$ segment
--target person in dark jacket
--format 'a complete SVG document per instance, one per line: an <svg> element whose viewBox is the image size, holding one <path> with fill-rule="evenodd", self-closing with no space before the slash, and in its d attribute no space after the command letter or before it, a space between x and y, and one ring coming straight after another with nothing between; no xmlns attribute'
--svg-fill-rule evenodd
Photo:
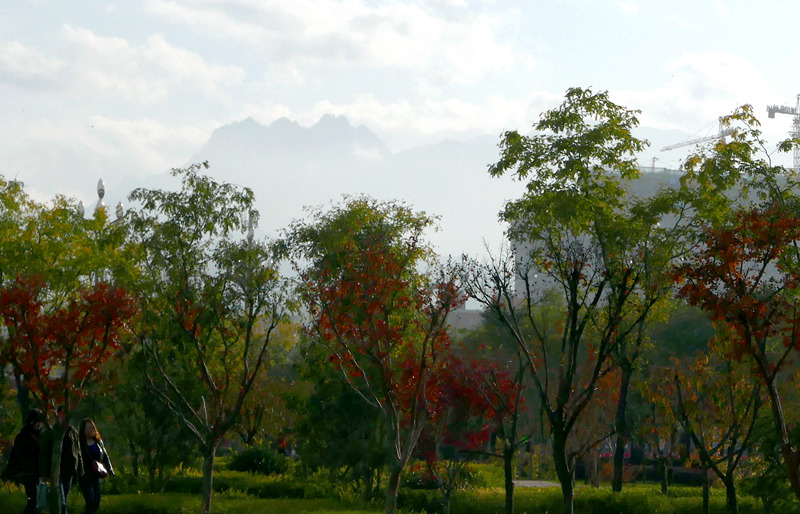
<svg viewBox="0 0 800 514"><path fill-rule="evenodd" d="M108 453L105 448L100 434L94 422L90 418L86 418L80 423L79 436L79 441L84 470L84 474L78 479L86 503L85 514L93 514L99 511L101 496L101 479L107 475L115 476Z"/></svg>
<svg viewBox="0 0 800 514"><path fill-rule="evenodd" d="M23 484L27 498L24 514L36 514L36 490L40 479L39 468L40 447L39 442L40 433L45 424L45 419L40 409L32 409L27 415L25 425L16 436L7 467L3 477Z"/></svg>
<svg viewBox="0 0 800 514"><path fill-rule="evenodd" d="M50 476L51 470L53 449L58 431L56 427L66 428L63 436L59 471L59 478L62 510L62 514L67 514L67 498L72 487L84 473L82 456L80 448L80 441L78 431L68 423L64 406L58 406L57 411L57 426L43 432L40 439L40 471L43 476Z"/></svg>

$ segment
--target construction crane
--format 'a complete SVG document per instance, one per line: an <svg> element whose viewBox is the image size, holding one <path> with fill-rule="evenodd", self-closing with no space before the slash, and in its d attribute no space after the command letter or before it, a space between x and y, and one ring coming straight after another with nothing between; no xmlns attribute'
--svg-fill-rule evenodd
<svg viewBox="0 0 800 514"><path fill-rule="evenodd" d="M798 94L796 106L792 107L779 105L771 105L767 106L768 116L770 118L775 118L776 113L793 115L793 129L789 134L794 138L800 138L800 94ZM800 145L795 144L793 150L793 168L796 170L800 170Z"/></svg>
<svg viewBox="0 0 800 514"><path fill-rule="evenodd" d="M734 132L733 128L723 126L722 118L720 118L720 125L718 134L691 140L663 147L660 151L666 151L675 149L680 147L702 143L718 139L721 139L730 135Z"/></svg>

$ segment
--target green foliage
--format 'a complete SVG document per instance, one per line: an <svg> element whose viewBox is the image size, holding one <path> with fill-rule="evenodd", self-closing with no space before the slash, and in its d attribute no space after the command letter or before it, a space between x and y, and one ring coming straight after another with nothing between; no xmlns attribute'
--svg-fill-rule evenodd
<svg viewBox="0 0 800 514"><path fill-rule="evenodd" d="M651 327L651 338L654 343L648 356L653 364L662 365L668 365L671 357L680 356L688 356L705 348L708 342L714 335L714 329L708 315L698 308L680 302L670 314L669 319L655 323Z"/></svg>
<svg viewBox="0 0 800 514"><path fill-rule="evenodd" d="M204 163L172 171L183 182L180 191L137 189L129 197L141 206L131 214L135 238L142 252L144 271L139 282L143 316L137 334L144 357L148 388L195 437L204 456L203 512L210 513L212 464L217 448L238 420L260 374L265 373L269 360L269 343L285 317L288 304L288 284L279 276L272 246L240 235L258 221L258 213L253 208L254 196L251 189L217 181L198 172L208 165Z"/></svg>
<svg viewBox="0 0 800 514"><path fill-rule="evenodd" d="M298 452L304 465L313 470L323 468L329 470L330 479L336 483L347 484L362 490L362 497L372 498L377 479L388 461L385 437L387 429L385 422L379 411L366 404L341 378L340 372L326 363L328 355L323 346L313 345L306 349L304 363L302 367L302 377L313 385L313 393L306 397L298 398L291 404L299 416L293 430L298 439Z"/></svg>
<svg viewBox="0 0 800 514"><path fill-rule="evenodd" d="M409 468L402 476L401 487L406 489L427 490L435 490L439 488L436 478L423 463L417 463ZM484 483L484 477L472 463L459 469L455 481L455 490L473 488Z"/></svg>
<svg viewBox="0 0 800 514"><path fill-rule="evenodd" d="M741 481L741 492L759 498L764 506L764 513L777 513L787 511L793 503L793 497L782 461L779 439L768 416L765 412L757 421L753 436L753 444L754 450L751 454L749 459L744 463L747 473ZM796 425L789 431L790 443L796 447L800 442L800 425Z"/></svg>
<svg viewBox="0 0 800 514"><path fill-rule="evenodd" d="M235 471L242 471L267 475L276 474L280 475L286 472L288 467L286 458L275 450L271 448L262 446L243 450L234 454L228 466L229 469Z"/></svg>

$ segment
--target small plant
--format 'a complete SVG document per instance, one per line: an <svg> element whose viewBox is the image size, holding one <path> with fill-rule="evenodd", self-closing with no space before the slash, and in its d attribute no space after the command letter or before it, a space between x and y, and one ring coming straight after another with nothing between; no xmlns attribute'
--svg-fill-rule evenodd
<svg viewBox="0 0 800 514"><path fill-rule="evenodd" d="M273 449L260 447L262 448L251 448L238 453L233 456L228 466L229 469L235 471L242 471L267 475L276 474L281 475L287 471L288 465L286 458Z"/></svg>

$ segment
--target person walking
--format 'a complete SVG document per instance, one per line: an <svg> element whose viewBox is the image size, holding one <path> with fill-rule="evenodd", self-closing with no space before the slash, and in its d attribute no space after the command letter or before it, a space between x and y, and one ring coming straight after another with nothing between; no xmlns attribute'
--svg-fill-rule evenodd
<svg viewBox="0 0 800 514"><path fill-rule="evenodd" d="M45 419L40 409L31 409L27 415L25 425L15 438L8 464L3 477L23 484L27 498L24 514L36 514L37 486L40 478L39 469L40 445L39 446L40 433L45 425Z"/></svg>
<svg viewBox="0 0 800 514"><path fill-rule="evenodd" d="M84 473L82 453L80 447L80 440L78 432L67 420L65 407L60 405L57 409L57 426L64 427L59 472L59 490L61 498L62 514L67 514L67 501L69 493L72 487ZM39 467L42 475L47 476L51 474L52 457L57 431L56 427L43 431L40 446L41 450Z"/></svg>
<svg viewBox="0 0 800 514"><path fill-rule="evenodd" d="M89 418L85 418L80 422L79 435L80 452L83 460L84 474L78 479L85 501L85 514L93 514L98 512L101 499L101 479L109 475L115 476L110 458L103 443L102 438L94 422Z"/></svg>

